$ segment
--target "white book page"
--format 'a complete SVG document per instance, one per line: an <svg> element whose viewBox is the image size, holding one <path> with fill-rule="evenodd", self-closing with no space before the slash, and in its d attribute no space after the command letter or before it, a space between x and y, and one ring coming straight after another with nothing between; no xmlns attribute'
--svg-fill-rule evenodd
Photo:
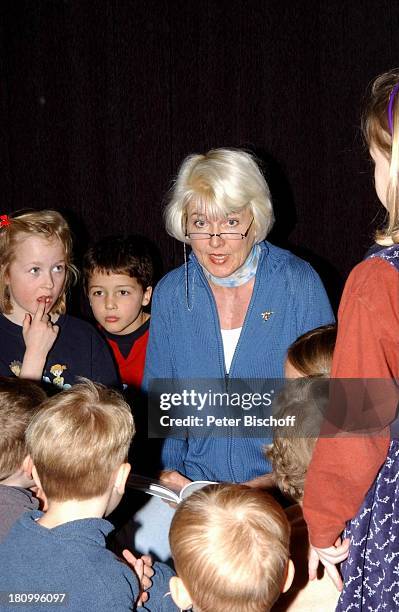
<svg viewBox="0 0 399 612"><path fill-rule="evenodd" d="M181 501L185 499L190 496L190 495L196 491L201 489L208 485L213 484L218 484L217 482L209 481L194 481L189 483L182 488L180 492L180 499Z"/></svg>
<svg viewBox="0 0 399 612"><path fill-rule="evenodd" d="M190 482L179 491L166 486L162 482L143 476L135 474L131 474L128 479L127 484L130 487L171 502L178 503L186 498L194 492L210 484L219 484L212 481L198 481Z"/></svg>
<svg viewBox="0 0 399 612"><path fill-rule="evenodd" d="M172 501L178 503L180 499L179 496L179 492L168 487L162 484L162 482L137 474L131 474L128 479L127 484L130 487L142 491L151 495L157 496L168 501Z"/></svg>
<svg viewBox="0 0 399 612"><path fill-rule="evenodd" d="M170 489L162 485L155 484L151 483L146 491L148 493L159 497L168 501L173 501L171 502L179 503L180 500L179 495Z"/></svg>

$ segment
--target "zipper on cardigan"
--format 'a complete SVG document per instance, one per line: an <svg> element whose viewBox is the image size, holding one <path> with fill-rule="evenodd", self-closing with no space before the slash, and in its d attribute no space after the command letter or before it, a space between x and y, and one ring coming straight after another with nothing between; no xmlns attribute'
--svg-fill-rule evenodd
<svg viewBox="0 0 399 612"><path fill-rule="evenodd" d="M241 332L234 353L229 372L227 373L225 364L223 344L221 333L221 328L219 316L216 306L216 302L208 282L202 270L197 261L196 264L199 269L200 276L203 281L211 301L211 307L214 313L217 328L215 331L218 344L219 362L222 368L224 375L225 386L226 392L228 392L230 379L232 378L232 374L242 340L243 334L248 324L248 320L253 310L256 295L259 288L260 280L260 276L255 275L255 281L250 302L244 320ZM232 460L234 444L234 440L232 431L230 428L228 432L227 458L229 469L233 482L237 482L237 480ZM265 255L263 251L259 260L258 267L262 265Z"/></svg>

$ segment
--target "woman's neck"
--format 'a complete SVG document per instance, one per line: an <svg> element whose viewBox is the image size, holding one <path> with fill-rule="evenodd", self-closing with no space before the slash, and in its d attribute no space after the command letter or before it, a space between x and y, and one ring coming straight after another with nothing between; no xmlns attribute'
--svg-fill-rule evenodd
<svg viewBox="0 0 399 612"><path fill-rule="evenodd" d="M254 277L244 285L230 288L219 286L209 283L215 300L219 318L221 329L235 329L243 325L251 298L255 281Z"/></svg>

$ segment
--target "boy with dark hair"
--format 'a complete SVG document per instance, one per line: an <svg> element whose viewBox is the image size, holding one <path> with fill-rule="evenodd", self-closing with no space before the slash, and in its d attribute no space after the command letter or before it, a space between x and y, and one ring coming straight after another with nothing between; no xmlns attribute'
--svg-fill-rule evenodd
<svg viewBox="0 0 399 612"><path fill-rule="evenodd" d="M93 314L112 350L119 369L121 380L125 384L140 388L142 380L149 332L149 323L150 315L143 309L149 305L151 299L154 271L154 267L149 245L145 238L138 236L110 236L99 241L89 248L84 257L83 270L85 288Z"/></svg>

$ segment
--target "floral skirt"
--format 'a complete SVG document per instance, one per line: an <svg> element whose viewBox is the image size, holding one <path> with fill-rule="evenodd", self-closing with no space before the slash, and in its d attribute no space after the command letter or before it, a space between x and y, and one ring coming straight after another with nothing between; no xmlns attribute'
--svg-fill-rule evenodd
<svg viewBox="0 0 399 612"><path fill-rule="evenodd" d="M347 526L345 536L351 539L349 555L346 561L341 567L344 580L344 588L336 608L336 612L346 612L359 610L370 612L399 612L399 440L392 440L387 458L356 517Z"/></svg>

